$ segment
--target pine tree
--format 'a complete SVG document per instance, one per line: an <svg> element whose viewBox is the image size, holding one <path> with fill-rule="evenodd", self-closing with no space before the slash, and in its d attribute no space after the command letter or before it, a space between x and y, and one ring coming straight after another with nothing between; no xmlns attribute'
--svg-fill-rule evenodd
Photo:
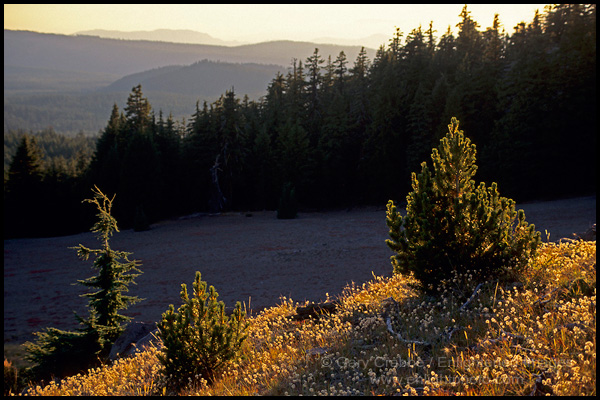
<svg viewBox="0 0 600 400"><path fill-rule="evenodd" d="M114 104L108 123L100 136L96 142L96 148L89 169L89 176L90 180L93 184L103 188L107 192L112 193L116 192L119 186L119 178L123 154L126 146L126 140L125 129L126 121L125 117L116 104Z"/></svg>
<svg viewBox="0 0 600 400"><path fill-rule="evenodd" d="M24 135L17 149L10 166L9 173L9 182L11 182L7 189L17 191L23 186L28 186L42 180L43 173L42 162L43 155L41 150L37 144L35 138L29 135Z"/></svg>
<svg viewBox="0 0 600 400"><path fill-rule="evenodd" d="M151 111L151 106L147 99L143 96L141 84L140 84L132 88L132 91L128 98L125 110L126 119L130 129L134 132L141 133L147 128L151 121L150 113Z"/></svg>
<svg viewBox="0 0 600 400"><path fill-rule="evenodd" d="M294 121L304 121L307 117L307 104L306 97L307 97L303 63L294 58L292 61L292 66L286 77L284 92L285 94L285 100L284 107L286 111L286 115L283 123L289 120Z"/></svg>
<svg viewBox="0 0 600 400"><path fill-rule="evenodd" d="M321 69L321 65L325 62L322 58L320 54L318 53L319 49L315 48L313 55L307 58L305 66L308 70L308 81L309 103L309 107L319 108L318 90L322 82L322 78L320 73Z"/></svg>
<svg viewBox="0 0 600 400"><path fill-rule="evenodd" d="M172 114L169 114L166 122L162 120L162 112L161 110L158 126L157 124L158 131L155 138L160 161L160 166L159 171L161 175L158 180L161 184L162 190L157 193L160 198L160 212L159 217L176 215L181 209L181 188L184 186L181 172L181 129L174 120Z"/></svg>
<svg viewBox="0 0 600 400"><path fill-rule="evenodd" d="M534 225L528 225L523 211L515 212L515 201L499 196L496 183L487 188L483 182L476 187L473 177L477 169L475 162L476 148L458 127L459 121L452 117L449 131L432 153L433 173L424 161L420 175L412 174L412 190L407 197L407 215L403 218L392 201L388 202L386 219L391 239L385 240L389 247L397 253L392 259L394 273L414 273L424 291L431 292L440 280L452 277L453 272L459 273L472 272L479 281L502 276L510 271L516 271L523 267L535 252L540 241L540 233L535 231Z"/></svg>
<svg viewBox="0 0 600 400"><path fill-rule="evenodd" d="M457 37L456 45L459 58L465 65L465 70L470 71L473 65L474 64L479 62L483 52L483 48L481 39L482 35L477 29L480 25L470 17L471 12L467 10L467 5L465 5L459 15L463 19L456 25L459 29L458 38Z"/></svg>
<svg viewBox="0 0 600 400"><path fill-rule="evenodd" d="M132 253L114 250L109 246L109 239L115 231L119 232L115 218L111 214L112 205L114 198L110 199L95 186L94 199L88 199L84 201L96 205L98 212L98 220L91 230L96 233L102 245L102 249L90 249L80 244L76 247L78 255L84 260L88 260L91 255L95 257L94 266L99 272L97 276L78 281L81 285L99 290L82 296L90 298L89 305L94 312L88 321L93 321L101 332L104 339L112 343L124 330L123 322L129 322L132 318L119 314L119 310L123 309L142 300L138 297L125 295L122 293L128 291L128 287L141 272L138 268L139 264L137 260L129 260L128 256Z"/></svg>
<svg viewBox="0 0 600 400"><path fill-rule="evenodd" d="M130 305L141 300L137 297L123 295L138 274L130 273L133 271L142 273L138 268L139 262L135 260L131 261L127 258L131 253L110 249L109 240L114 231L118 232L117 223L111 213L113 199L108 198L95 186L93 199L84 200L97 206L98 212L98 220L92 228L102 243L102 249L90 249L80 244L74 248L82 259L87 260L91 254L95 257L94 267L100 271L97 276L77 281L80 285L99 290L81 296L89 298L89 317L85 319L76 314L74 314L82 327L75 332L65 331L55 328L48 328L43 332L34 333L37 337L36 343L26 343L27 358L35 364L31 371L36 377L45 378L52 376L63 376L77 373L99 363L106 355L112 344L124 329L123 322L128 322L132 318L119 314L119 310L126 308Z"/></svg>
<svg viewBox="0 0 600 400"><path fill-rule="evenodd" d="M346 76L347 70L346 64L348 63L345 53L341 51L336 59L334 64L335 68L334 71L337 78L336 81L337 86L342 94L344 93L344 84Z"/></svg>
<svg viewBox="0 0 600 400"><path fill-rule="evenodd" d="M225 306L223 302L217 300L218 294L213 286L209 286L207 294L207 283L201 280L201 274L197 270L193 284L193 297L189 298L186 285L182 284L182 289L180 295L183 302L176 313L173 304L162 316L162 320L158 323L159 336L163 344L162 352L157 356L163 367L162 372L165 376L169 387L176 390L191 382L198 383L201 378L211 384L227 362L239 358L242 345L247 337L247 330L249 325L241 308L241 304L238 301L231 316L225 315Z"/></svg>
<svg viewBox="0 0 600 400"><path fill-rule="evenodd" d="M253 190L254 208L261 210L275 208L276 195L274 193L275 166L274 153L271 142L271 138L265 128L262 128L255 138L252 148L252 156L255 161L254 165L252 185Z"/></svg>
<svg viewBox="0 0 600 400"><path fill-rule="evenodd" d="M365 48L363 46L354 63L353 67L349 70L350 74L347 93L348 93L350 109L349 122L353 124L353 129L362 142L370 116L368 93L369 81L367 76L370 66L370 62L366 54Z"/></svg>
<svg viewBox="0 0 600 400"><path fill-rule="evenodd" d="M219 142L222 165L222 173L219 173L219 177L224 194L227 199L227 207L235 206L234 189L244 167L245 160L248 152L248 145L246 139L246 134L243 129L244 123L240 110L239 99L236 98L233 86L230 91L228 90L222 98L221 107L217 108L219 125L217 132L217 137Z"/></svg>
<svg viewBox="0 0 600 400"><path fill-rule="evenodd" d="M186 204L184 208L187 212L196 212L200 210L206 210L209 200L209 189L211 184L210 175L210 169L214 162L215 154L219 153L219 145L216 135L211 128L211 124L212 114L206 101L205 100L201 109L197 101L196 110L188 124L187 133L183 141L182 151L183 155L182 165L182 181L190 183L183 185L180 189Z"/></svg>
<svg viewBox="0 0 600 400"><path fill-rule="evenodd" d="M290 182L296 187L299 192L309 191L312 186L309 178L312 174L314 169L314 161L311 157L311 153L310 142L306 131L299 120L293 121L289 119L282 128L280 133L277 138L277 144L275 157L278 165L279 180L282 184L286 182Z"/></svg>

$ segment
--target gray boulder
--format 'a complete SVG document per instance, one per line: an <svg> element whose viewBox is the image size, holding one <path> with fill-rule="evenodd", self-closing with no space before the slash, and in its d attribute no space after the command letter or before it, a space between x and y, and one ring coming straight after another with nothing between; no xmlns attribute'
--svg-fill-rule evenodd
<svg viewBox="0 0 600 400"><path fill-rule="evenodd" d="M574 233L574 236L578 239L580 239L586 241L595 241L596 239L596 224L592 224L594 225L587 230L587 231L580 233Z"/></svg>
<svg viewBox="0 0 600 400"><path fill-rule="evenodd" d="M158 341L153 334L153 332L157 333L156 323L132 322L126 328L122 334L117 339L111 348L109 355L109 358L112 362L118 358L130 356L138 352L143 351L144 347L153 343L157 344Z"/></svg>

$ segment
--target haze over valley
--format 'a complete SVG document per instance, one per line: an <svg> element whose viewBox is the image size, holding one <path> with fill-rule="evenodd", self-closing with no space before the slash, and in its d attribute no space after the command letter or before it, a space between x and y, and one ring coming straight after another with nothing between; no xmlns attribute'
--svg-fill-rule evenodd
<svg viewBox="0 0 600 400"><path fill-rule="evenodd" d="M260 41L224 40L217 38L205 33L192 30L178 29L160 29L149 31L131 31L129 32L114 30L95 29L77 32L73 35L98 36L96 37L129 40L143 40L182 43L224 46L236 46L260 43ZM389 39L389 35L381 34L374 34L359 38L351 38L324 36L316 37L309 41L318 44L334 44L348 46L364 46L368 48L377 49L381 44L386 45Z"/></svg>

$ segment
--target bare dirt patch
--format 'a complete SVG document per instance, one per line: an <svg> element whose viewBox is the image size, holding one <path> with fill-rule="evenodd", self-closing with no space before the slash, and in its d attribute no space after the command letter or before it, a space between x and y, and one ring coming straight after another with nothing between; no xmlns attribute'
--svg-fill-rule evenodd
<svg viewBox="0 0 600 400"><path fill-rule="evenodd" d="M361 284L371 279L373 274L388 276L392 273L389 258L392 253L384 242L388 237L384 209L364 208L347 211L300 213L299 219L277 221L275 212L253 212L251 218L244 213L232 213L215 216L194 216L155 224L149 232L124 231L115 234L111 240L111 248L132 252L132 257L141 261L143 274L137 278L129 293L146 299L123 312L139 321L157 321L170 304L180 305L179 291L183 282L190 290L196 269L202 273L202 279L214 286L227 306L233 306L236 301L243 301L255 311L278 303L281 295L296 300L324 301L326 292L335 297L350 282ZM4 240L4 345L33 339L31 333L49 326L68 330L77 328L73 311L87 317L86 299L77 296L86 292L82 286L72 284L93 275L92 261L80 261L72 247L80 244L97 249L99 244L92 232L70 236L53 238ZM572 236L572 232L583 232L596 222L596 200L596 196L517 205L525 210L527 221L535 224L545 240L545 230L550 231L550 241Z"/></svg>

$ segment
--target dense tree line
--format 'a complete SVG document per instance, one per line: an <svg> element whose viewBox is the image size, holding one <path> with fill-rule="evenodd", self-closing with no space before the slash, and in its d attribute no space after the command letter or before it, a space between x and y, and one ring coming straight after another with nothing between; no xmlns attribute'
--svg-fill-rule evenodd
<svg viewBox="0 0 600 400"><path fill-rule="evenodd" d="M91 158L95 150L97 137L86 136L82 131L72 137L57 133L53 128L48 128L34 133L19 130L15 131L10 130L4 134L4 173L6 178L12 160L24 136L29 135L35 138L35 141L41 152L44 169L61 168L66 173L70 175L79 175L84 173Z"/></svg>
<svg viewBox="0 0 600 400"><path fill-rule="evenodd" d="M419 26L406 35L398 28L387 46L381 46L371 61L363 50L353 62L343 54L325 60L317 49L305 60L293 59L287 74L276 74L259 102L237 97L233 87L212 104L198 103L189 121L176 121L152 110L139 85L134 88L123 111L115 105L105 129L101 132L90 167L80 181L88 190L94 183L107 194L117 193L120 200L115 215L124 227L190 212L203 211L277 209L283 188L293 187L301 208L348 207L404 199L410 188L410 177L444 134L451 117L457 117L478 149L478 181L497 182L505 194L519 201L595 192L596 71L595 5L555 5L535 14L531 23L519 23L510 36L502 28L500 17L496 15L491 26L482 31L464 6L456 37L448 30L438 38L431 22L426 30Z"/></svg>

